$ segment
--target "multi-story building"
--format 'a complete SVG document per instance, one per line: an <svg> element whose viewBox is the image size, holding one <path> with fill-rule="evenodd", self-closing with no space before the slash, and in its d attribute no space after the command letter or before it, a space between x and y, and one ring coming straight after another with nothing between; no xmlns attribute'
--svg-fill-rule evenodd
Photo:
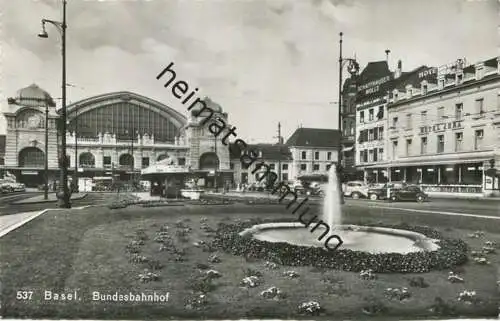
<svg viewBox="0 0 500 321"><path fill-rule="evenodd" d="M418 85L403 81L393 92L388 107L388 118L390 129L386 136L387 149L386 158L386 170L390 181L403 181L420 184L426 191L444 193L466 193L487 194L499 189L498 177L488 177L484 172L494 164L499 169L500 162L500 56L467 66L464 59L460 59L455 63L437 68L429 68L419 72L420 79L433 74L434 81L422 79ZM401 85L405 90L401 91Z"/></svg>
<svg viewBox="0 0 500 321"><path fill-rule="evenodd" d="M0 135L0 166L4 166L5 159L4 161L5 155L5 146L6 140L5 142L6 136L4 135Z"/></svg>
<svg viewBox="0 0 500 321"><path fill-rule="evenodd" d="M301 179L310 180L320 176L326 177L330 168L331 164L338 161L338 155L340 147L340 138L341 134L338 130L328 129L304 128L298 128L290 137L285 144L290 148L293 161L289 170L289 176L292 180Z"/></svg>
<svg viewBox="0 0 500 321"><path fill-rule="evenodd" d="M361 88L366 93L358 93L357 107L358 111L357 120L358 156L356 165L365 172L364 179L370 183L386 183L389 179L389 171L387 166L390 162L388 155L390 147L387 142L387 135L396 120L388 115L388 103L392 97L404 97L409 94L415 94L420 87L422 83L430 85L437 83L435 78L435 74L427 72L432 69L424 65L408 72L402 72L402 62L398 60L398 65L394 73L389 74L388 68L382 71L387 74L376 80ZM411 119L405 119L405 121L411 121Z"/></svg>
<svg viewBox="0 0 500 321"><path fill-rule="evenodd" d="M356 148L355 163L358 169L363 171L363 178L369 181L373 180L372 176L367 174L366 168L372 166L385 160L385 141L384 139L387 128L387 113L386 109L387 99L387 93L394 86L394 79L401 77L401 62L398 63L398 68L395 73L390 71L387 61L369 62L360 75L356 104ZM384 172L374 173L381 180L385 179Z"/></svg>
<svg viewBox="0 0 500 321"><path fill-rule="evenodd" d="M247 149L255 151L256 155L256 161L251 164L248 168L243 168L241 159L235 155L231 155L231 168L234 172L234 182L237 184L252 184L262 182L264 177L261 173L268 169L262 166L256 169L262 163L266 164L277 176L279 181L288 181L293 178L290 174L293 162L291 153L289 147L284 144L249 144Z"/></svg>
<svg viewBox="0 0 500 321"><path fill-rule="evenodd" d="M356 180L362 178L363 172L358 171L355 166L356 128L356 101L357 93L358 73L351 73L351 75L344 83L342 91L341 118L342 126L341 147L342 145L341 156L342 164L345 177L346 180Z"/></svg>

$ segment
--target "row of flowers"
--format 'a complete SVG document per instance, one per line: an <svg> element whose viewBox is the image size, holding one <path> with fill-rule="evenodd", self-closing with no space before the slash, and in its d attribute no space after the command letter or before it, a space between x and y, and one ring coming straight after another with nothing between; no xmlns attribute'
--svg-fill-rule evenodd
<svg viewBox="0 0 500 321"><path fill-rule="evenodd" d="M275 243L258 240L250 236L242 236L238 233L256 224L287 221L288 220L266 220L254 219L254 220L232 224L221 224L218 228L212 245L231 254L261 259L289 266L310 266L339 269L356 272L370 269L374 272L383 273L397 272L410 273L427 272L434 269L441 270L465 263L467 259L467 245L463 240L443 238L437 231L428 227L410 226L406 224L394 225L379 224L375 226L410 230L423 234L428 237L436 239L440 248L436 251L424 251L405 254L395 253L381 253L375 254L341 248L335 251L328 251L322 248L300 246L287 243Z"/></svg>
<svg viewBox="0 0 500 321"><path fill-rule="evenodd" d="M176 206L184 206L185 204L194 205L230 205L235 203L231 200L221 200L209 199L191 200L187 199L173 200L149 200L129 199L125 199L121 200L114 201L110 204L108 206L109 209L120 209L125 208L131 205L139 205L143 207L153 207Z"/></svg>

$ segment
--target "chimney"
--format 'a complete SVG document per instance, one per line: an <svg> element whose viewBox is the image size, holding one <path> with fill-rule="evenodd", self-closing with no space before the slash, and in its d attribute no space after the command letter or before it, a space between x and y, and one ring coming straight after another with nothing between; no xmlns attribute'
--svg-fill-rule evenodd
<svg viewBox="0 0 500 321"><path fill-rule="evenodd" d="M401 76L402 72L402 61L400 60L398 60L397 68L394 74L395 79L396 78L399 78Z"/></svg>
<svg viewBox="0 0 500 321"><path fill-rule="evenodd" d="M388 49L385 50L386 57L386 61L389 65L389 56L390 50Z"/></svg>

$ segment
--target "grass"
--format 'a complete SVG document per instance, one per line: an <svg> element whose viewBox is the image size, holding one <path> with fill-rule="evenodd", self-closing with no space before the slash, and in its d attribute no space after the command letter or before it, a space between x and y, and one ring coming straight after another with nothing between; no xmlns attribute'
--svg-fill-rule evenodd
<svg viewBox="0 0 500 321"><path fill-rule="evenodd" d="M280 266L276 269L266 268L263 261L253 261L219 252L213 253L193 245L197 240L209 241L211 237L201 229L201 217L208 218L207 224L214 229L219 222L231 222L257 217L292 217L284 208L275 206L251 206L234 204L226 206L193 206L145 209L137 206L115 210L104 207L73 211L51 211L0 239L0 259L2 290L2 316L13 318L162 319L169 317L198 319L203 318L300 318L296 309L301 302L316 300L326 309L322 318L329 320L341 317L359 318L365 315L360 311L365 305L380 304L387 308L385 316L427 318L435 314L428 311L437 296L453 307L459 315L480 316L492 316L496 314L498 297L496 284L499 259L495 254L488 255L491 265L481 266L470 262L456 269L466 282L454 284L447 282L448 271L435 271L423 274L379 274L377 280L361 280L357 273L307 267L292 267ZM500 243L500 227L489 227L485 237L480 239L467 238L467 234L479 229L478 219L454 218L416 214L386 215L382 212L371 211L367 213L358 209L346 208L348 220L383 221L389 223L427 224L439 229L446 236L465 239L472 249L480 248L486 239ZM97 303L91 300L93 291L112 294L117 291L122 293L147 291L170 292L169 303ZM137 277L148 265L130 262L125 246L138 238L145 243L138 246L141 255L158 261L164 268L154 272L160 275L160 281L143 283ZM43 290L61 291L77 289L82 301L57 303L43 301ZM154 241L155 234L166 224L179 254L160 250L160 244ZM406 302L392 301L384 296L384 290L390 287L408 287L413 297ZM241 288L240 282L247 274L247 268L262 272L263 285L248 289ZM463 289L476 290L482 302L476 305L466 305L455 300ZM192 289L205 291L208 302L202 309L187 309L185 304L197 294ZM272 286L280 288L287 297L278 301L264 299L258 293ZM430 286L426 288L410 287L410 278L421 275ZM34 290L33 300L16 300L16 290ZM207 267L221 273L222 277L208 281L202 281ZM176 226L180 220L191 229L184 235L174 232L181 229ZM300 276L294 279L283 278L283 271L295 270ZM209 263L209 257L215 254L221 259L221 263Z"/></svg>

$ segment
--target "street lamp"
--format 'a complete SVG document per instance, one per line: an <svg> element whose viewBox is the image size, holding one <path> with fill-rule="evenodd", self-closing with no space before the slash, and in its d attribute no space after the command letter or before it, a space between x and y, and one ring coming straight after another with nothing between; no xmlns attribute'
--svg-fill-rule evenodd
<svg viewBox="0 0 500 321"><path fill-rule="evenodd" d="M135 165L134 146L134 141L138 134L139 134L139 130L131 130L130 132L127 130L124 132L129 135L129 137L131 140L131 149L132 159L131 172L130 181L133 183L131 184L135 183Z"/></svg>
<svg viewBox="0 0 500 321"><path fill-rule="evenodd" d="M216 163L214 171L214 188L216 194L218 191L217 177L218 173L219 165L219 160L217 152L217 138L214 134L214 147L216 158Z"/></svg>
<svg viewBox="0 0 500 321"><path fill-rule="evenodd" d="M338 100L338 128L340 136L339 148L338 153L338 162L336 167L337 171L338 183L338 187L341 199L342 204L344 204L344 194L342 190L342 184L344 168L343 160L342 141L343 131L342 124L343 118L342 120L343 111L342 113L343 89L343 83L342 85L343 77L342 75L343 69L348 62L348 71L351 75L351 77L356 75L359 70L359 64L355 59L351 58L342 58L342 41L343 32L338 33L340 37L339 44L339 80L338 87L339 85Z"/></svg>
<svg viewBox="0 0 500 321"><path fill-rule="evenodd" d="M50 104L46 103L45 110L45 153L44 170L45 174L44 185L44 199L48 201L48 124L49 116L48 118L49 109L49 105Z"/></svg>
<svg viewBox="0 0 500 321"><path fill-rule="evenodd" d="M357 74L359 70L359 64L355 59L351 58L342 58L342 44L343 40L342 39L343 34L344 33L340 32L339 49L340 49L339 56L339 82L338 87L339 85L338 102L338 128L341 138L343 135L342 120L342 103L343 99L342 94L343 94L342 85L343 77L342 75L343 69L348 62L348 72L353 76ZM340 149L338 153L338 162L339 166L342 166L342 145L340 142Z"/></svg>
<svg viewBox="0 0 500 321"><path fill-rule="evenodd" d="M59 161L61 171L60 175L61 187L61 191L57 194L59 207L66 208L71 208L70 196L68 186L68 161L66 153L66 120L67 116L66 103L66 30L67 26L66 21L66 6L67 2L66 0L62 0L63 6L63 16L62 22L54 21L55 20L42 19L42 31L38 36L42 38L48 38L48 34L45 28L46 23L52 24L61 33L62 47L61 54L62 52L62 107L60 123L61 139L61 153Z"/></svg>

